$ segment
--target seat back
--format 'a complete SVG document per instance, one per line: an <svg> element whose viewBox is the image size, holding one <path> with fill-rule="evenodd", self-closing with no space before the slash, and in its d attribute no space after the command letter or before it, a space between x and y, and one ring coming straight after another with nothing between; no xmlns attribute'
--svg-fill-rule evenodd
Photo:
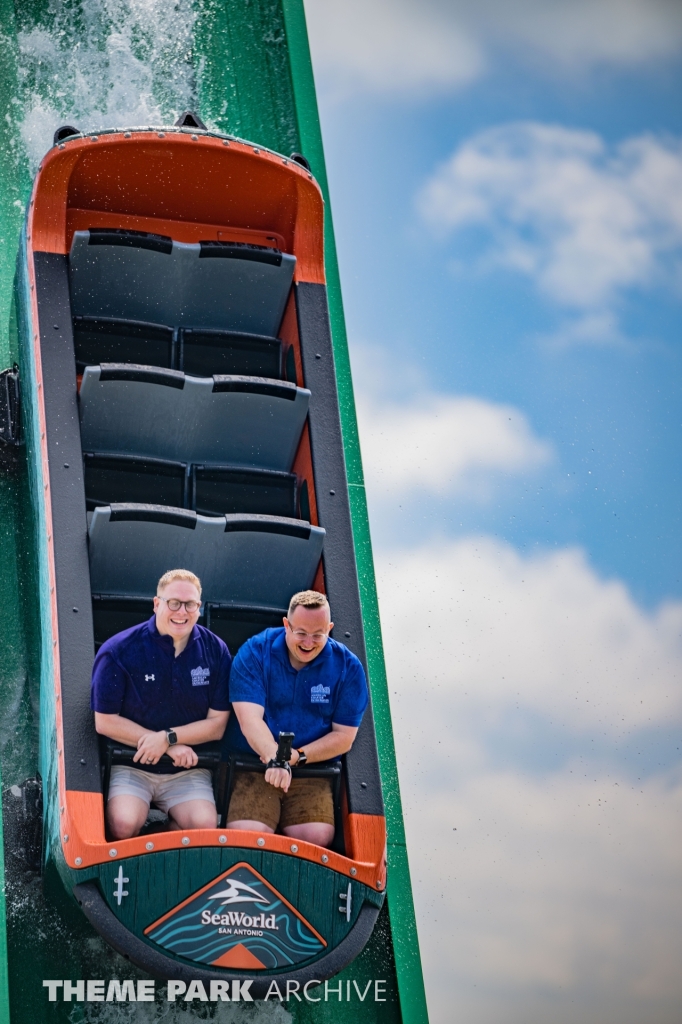
<svg viewBox="0 0 682 1024"><path fill-rule="evenodd" d="M142 504L114 504L88 512L91 588L93 593L142 598L155 594L157 581L169 566L183 566L195 572L202 581L204 600L219 604L286 607L292 593L311 587L320 560L325 531L302 521L280 517L249 515L230 515L208 518L186 509Z"/></svg>
<svg viewBox="0 0 682 1024"><path fill-rule="evenodd" d="M188 468L186 464L166 460L84 452L84 478L87 510L92 510L99 505L108 505L112 503L147 503L184 507L188 506Z"/></svg>
<svg viewBox="0 0 682 1024"><path fill-rule="evenodd" d="M179 357L178 368L189 374L206 377L216 374L231 374L261 377L278 380L283 378L282 355L282 343L278 338L233 332L184 328L179 333Z"/></svg>
<svg viewBox="0 0 682 1024"><path fill-rule="evenodd" d="M156 324L132 321L79 316L73 319L75 352L77 371L81 374L86 366L109 362L142 364L171 368L175 362L175 333L172 327Z"/></svg>
<svg viewBox="0 0 682 1024"><path fill-rule="evenodd" d="M69 261L73 315L103 318L119 318L192 327L236 331L273 337L277 335L292 282L296 258L267 247L231 242L182 243L165 236L118 229L93 229L74 232Z"/></svg>
<svg viewBox="0 0 682 1024"><path fill-rule="evenodd" d="M263 377L277 380L285 378L295 382L295 366L292 371L293 348L288 348L286 376L283 369L282 343L279 338L217 330L175 329L170 326L119 319L78 316L73 318L76 363L79 374L86 366L110 362L145 365L178 369L194 376L209 377L215 374L232 374Z"/></svg>
<svg viewBox="0 0 682 1024"><path fill-rule="evenodd" d="M222 639L227 645L233 657L246 640L268 628L281 627L283 618L287 613L287 608L244 607L229 605L222 605L209 602L205 605L206 627Z"/></svg>
<svg viewBox="0 0 682 1024"><path fill-rule="evenodd" d="M84 451L124 455L129 454L174 461L238 465L290 472L308 411L310 392L288 382L236 376L192 377L178 371L154 367L115 364L85 367L80 392L81 439Z"/></svg>
<svg viewBox="0 0 682 1024"><path fill-rule="evenodd" d="M297 479L294 474L268 470L256 470L238 467L225 467L205 465L193 465L191 471L191 489L190 506L196 511L205 515L218 515L226 513L253 513L292 518L298 518L297 497Z"/></svg>
<svg viewBox="0 0 682 1024"><path fill-rule="evenodd" d="M250 513L298 518L297 479L294 474L268 470L258 470L242 467L193 465L137 456L127 456L84 452L84 477L87 509L91 511L98 506L119 503L159 504L192 509L204 515L221 515L225 513Z"/></svg>
<svg viewBox="0 0 682 1024"><path fill-rule="evenodd" d="M152 595L146 598L119 596L113 596L93 593L92 600L95 649L97 650L105 641L115 634L140 624L148 620L153 612Z"/></svg>

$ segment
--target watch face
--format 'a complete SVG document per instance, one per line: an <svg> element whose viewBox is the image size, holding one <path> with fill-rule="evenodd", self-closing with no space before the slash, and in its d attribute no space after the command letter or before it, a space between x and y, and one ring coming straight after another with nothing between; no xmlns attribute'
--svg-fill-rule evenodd
<svg viewBox="0 0 682 1024"><path fill-rule="evenodd" d="M177 734L172 730L168 730L167 735L169 745L173 745L177 743Z"/></svg>

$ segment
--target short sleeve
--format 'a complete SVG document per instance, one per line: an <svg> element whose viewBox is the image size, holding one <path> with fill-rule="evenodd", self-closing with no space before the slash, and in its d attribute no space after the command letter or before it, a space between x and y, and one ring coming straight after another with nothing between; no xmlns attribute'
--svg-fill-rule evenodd
<svg viewBox="0 0 682 1024"><path fill-rule="evenodd" d="M108 651L101 650L96 657L93 668L91 692L91 710L104 714L120 714L126 690L127 674L111 655Z"/></svg>
<svg viewBox="0 0 682 1024"><path fill-rule="evenodd" d="M256 637L240 647L233 663L230 678L229 695L231 702L246 701L266 707L266 688L264 676L263 657L261 643L255 643Z"/></svg>
<svg viewBox="0 0 682 1024"><path fill-rule="evenodd" d="M229 711L231 707L229 692L229 688L232 660L227 645L220 641L217 679L211 682L209 697L209 707L216 711Z"/></svg>
<svg viewBox="0 0 682 1024"><path fill-rule="evenodd" d="M344 726L359 727L368 702L368 691L365 673L362 665L357 657L349 652L348 656L349 660L342 686L339 693L331 722Z"/></svg>

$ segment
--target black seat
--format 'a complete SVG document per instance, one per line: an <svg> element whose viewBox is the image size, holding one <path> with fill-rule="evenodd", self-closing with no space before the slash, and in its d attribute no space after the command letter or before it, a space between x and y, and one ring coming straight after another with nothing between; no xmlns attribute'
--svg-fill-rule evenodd
<svg viewBox="0 0 682 1024"><path fill-rule="evenodd" d="M177 370L143 365L108 363L86 367L83 373L79 401L82 446L85 451L220 466L240 466L290 473L308 412L310 392L290 382L232 375L216 375L206 378L191 376Z"/></svg>
<svg viewBox="0 0 682 1024"><path fill-rule="evenodd" d="M191 489L190 506L199 513L206 515L230 513L253 513L296 518L298 514L297 503L297 480L295 474L269 470L256 470L239 467L200 465L191 466Z"/></svg>
<svg viewBox="0 0 682 1024"><path fill-rule="evenodd" d="M296 382L295 369L291 368L293 348L287 350L287 371L283 365L282 343L279 338L243 333L189 328L178 330L172 326L131 320L77 315L73 320L74 338L77 369L81 374L86 366L104 363L135 364L182 370L191 376L236 375L261 377L276 380L287 379Z"/></svg>
<svg viewBox="0 0 682 1024"><path fill-rule="evenodd" d="M175 331L170 327L151 323L84 316L75 316L73 322L77 372L82 373L86 366L110 362L143 364L173 369L176 359Z"/></svg>
<svg viewBox="0 0 682 1024"><path fill-rule="evenodd" d="M169 505L177 507L187 507L189 495L187 464L169 460L84 452L84 469L86 504L89 511L100 505L108 505L112 503L131 502Z"/></svg>
<svg viewBox="0 0 682 1024"><path fill-rule="evenodd" d="M252 376L279 380L283 378L282 365L282 343L278 338L233 332L187 328L179 332L179 357L178 368L191 375L205 377L222 374Z"/></svg>
<svg viewBox="0 0 682 1024"><path fill-rule="evenodd" d="M296 518L298 514L297 495L297 477L293 474L275 471L246 469L242 467L193 465L161 459L103 453L84 452L84 469L87 510L91 511L98 506L120 503L162 504L182 508L190 508L204 515L221 515L227 513L252 513Z"/></svg>
<svg viewBox="0 0 682 1024"><path fill-rule="evenodd" d="M184 508L143 504L123 503L97 507L88 514L88 526L91 585L93 593L148 598L155 592L157 581L170 565L186 565L203 580L205 601L242 606L281 607L287 604L292 593L311 587L321 558L325 530L292 518L245 514L205 517Z"/></svg>
<svg viewBox="0 0 682 1024"><path fill-rule="evenodd" d="M73 312L78 316L133 319L139 321L253 334L275 337L278 333L293 279L296 260L294 256L266 246L235 242L204 241L195 243L180 242L169 237L124 229L94 228L74 231L69 258L70 293Z"/></svg>
<svg viewBox="0 0 682 1024"><path fill-rule="evenodd" d="M95 647L96 651L107 640L116 634L146 621L151 617L153 610L152 597L146 598L92 594L92 601Z"/></svg>
<svg viewBox="0 0 682 1024"><path fill-rule="evenodd" d="M206 627L222 639L227 645L233 657L246 640L268 628L282 626L282 619L287 613L287 608L275 608L231 605L208 602L205 607Z"/></svg>

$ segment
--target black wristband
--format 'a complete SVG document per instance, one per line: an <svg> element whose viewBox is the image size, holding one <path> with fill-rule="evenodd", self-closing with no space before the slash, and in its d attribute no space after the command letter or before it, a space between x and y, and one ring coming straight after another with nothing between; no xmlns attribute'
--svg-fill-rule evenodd
<svg viewBox="0 0 682 1024"><path fill-rule="evenodd" d="M284 761L280 762L275 759L272 759L268 762L267 767L268 769L273 768L286 768L291 774L291 767L288 761Z"/></svg>

